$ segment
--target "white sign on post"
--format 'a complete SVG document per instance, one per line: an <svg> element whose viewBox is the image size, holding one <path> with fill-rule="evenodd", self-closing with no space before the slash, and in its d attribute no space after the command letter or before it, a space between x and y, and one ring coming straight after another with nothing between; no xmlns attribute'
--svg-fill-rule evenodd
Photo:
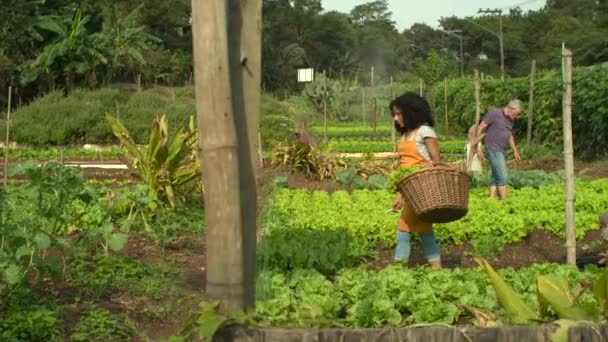
<svg viewBox="0 0 608 342"><path fill-rule="evenodd" d="M314 70L311 68L306 68L304 69L298 69L298 82L312 82L314 79Z"/></svg>

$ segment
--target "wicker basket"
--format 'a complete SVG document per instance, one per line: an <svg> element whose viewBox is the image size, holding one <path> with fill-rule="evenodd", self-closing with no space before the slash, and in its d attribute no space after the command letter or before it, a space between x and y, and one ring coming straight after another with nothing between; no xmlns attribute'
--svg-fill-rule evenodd
<svg viewBox="0 0 608 342"><path fill-rule="evenodd" d="M469 192L471 184L471 178L467 172L443 167L436 167L415 172L403 178L398 185L399 190L414 212L422 220L429 223L443 223L455 221L465 216L468 211L468 206Z"/></svg>

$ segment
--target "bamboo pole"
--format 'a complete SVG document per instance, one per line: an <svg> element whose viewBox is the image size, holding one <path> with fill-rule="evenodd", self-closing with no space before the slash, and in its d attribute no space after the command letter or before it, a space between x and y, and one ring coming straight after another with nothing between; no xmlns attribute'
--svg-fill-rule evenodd
<svg viewBox="0 0 608 342"><path fill-rule="evenodd" d="M323 104L324 124L324 142L327 143L327 115L327 90L326 73L327 72L323 71Z"/></svg>
<svg viewBox="0 0 608 342"><path fill-rule="evenodd" d="M365 87L362 87L362 112L363 122L366 123L366 100L365 91Z"/></svg>
<svg viewBox="0 0 608 342"><path fill-rule="evenodd" d="M446 138L449 134L449 128L448 109L448 83L447 78L444 78L444 99L445 119L445 132Z"/></svg>
<svg viewBox="0 0 608 342"><path fill-rule="evenodd" d="M261 132L258 131L258 136L257 134L258 140L258 155L260 167L264 168L264 160L263 149Z"/></svg>
<svg viewBox="0 0 608 342"><path fill-rule="evenodd" d="M478 129L478 124L480 120L481 114L481 84L479 74L479 72L476 68L474 71L475 94L476 108L476 113L475 120L473 126L473 136L471 140L469 140L469 152L467 156L467 161L466 168L467 172L471 172L473 157L477 151L477 146L485 134L479 134Z"/></svg>
<svg viewBox="0 0 608 342"><path fill-rule="evenodd" d="M565 211L566 233L567 264L576 265L576 247L575 224L575 213L574 208L575 196L574 173L573 147L572 134L572 107L572 52L568 49L564 49L563 55L565 67L564 71L565 81L565 90L563 96L563 126L564 152L566 179L565 190Z"/></svg>
<svg viewBox="0 0 608 342"><path fill-rule="evenodd" d="M210 298L222 301L229 307L238 310L255 308L256 193L254 168L255 154L255 141L259 110L261 62L261 0L238 1L234 0L192 1L194 68L198 120L201 166L205 188L204 194L207 230L206 235L207 260L206 293Z"/></svg>
<svg viewBox="0 0 608 342"><path fill-rule="evenodd" d="M9 145L10 123L11 106L12 92L12 86L9 86L8 91L8 103L7 108L6 125L5 148L4 172L4 180L3 184L5 189L7 188L8 172L8 165Z"/></svg>
<svg viewBox="0 0 608 342"><path fill-rule="evenodd" d="M391 139L393 147L393 153L396 153L397 149L396 140L396 136L395 129L392 129L391 132ZM395 96L394 97L393 78L391 75L390 80L390 98L391 102L393 100ZM392 118L391 121L392 123Z"/></svg>
<svg viewBox="0 0 608 342"><path fill-rule="evenodd" d="M374 134L376 133L377 119L377 108L376 97L374 81L374 66L372 66L371 69L371 87L372 107L372 118L373 130Z"/></svg>
<svg viewBox="0 0 608 342"><path fill-rule="evenodd" d="M529 145L532 139L533 114L534 106L534 100L535 82L536 64L536 60L533 60L531 66L530 82L529 89L529 107L528 111L527 130L526 140Z"/></svg>

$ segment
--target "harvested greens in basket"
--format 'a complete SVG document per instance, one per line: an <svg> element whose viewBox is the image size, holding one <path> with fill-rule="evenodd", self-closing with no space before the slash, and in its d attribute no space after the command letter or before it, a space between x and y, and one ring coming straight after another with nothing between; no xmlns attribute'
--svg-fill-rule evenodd
<svg viewBox="0 0 608 342"><path fill-rule="evenodd" d="M412 166L404 167L390 174L388 178L388 190L394 193L398 192L398 188L397 186L400 181L404 178L412 173L420 170L426 167L423 165Z"/></svg>

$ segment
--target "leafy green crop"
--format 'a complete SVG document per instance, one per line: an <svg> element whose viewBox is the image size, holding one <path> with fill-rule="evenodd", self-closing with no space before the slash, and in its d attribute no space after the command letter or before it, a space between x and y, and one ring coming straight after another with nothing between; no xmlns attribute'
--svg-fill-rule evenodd
<svg viewBox="0 0 608 342"><path fill-rule="evenodd" d="M265 296L258 297L257 312L263 325L299 327L324 327L328 326L365 328L370 327L401 326L413 324L454 324L462 317L469 315L464 306L471 307L487 312L495 313L499 321L507 323L507 316L498 301L496 292L489 284L486 274L480 269L432 269L425 267L409 269L399 265L393 265L378 271L368 271L363 267L342 269L336 276L329 279L314 271L308 270L297 270L287 273L264 272ZM537 302L535 279L539 276L554 276L566 279L575 291L580 289L580 281L597 278L601 271L595 267L580 273L575 267L552 264L540 264L515 271L507 268L497 272L513 290L522 295L522 300L528 305L536 306ZM588 292L579 299L582 304L599 308L597 300Z"/></svg>
<svg viewBox="0 0 608 342"><path fill-rule="evenodd" d="M263 225L265 230L269 232L278 229L309 229L321 231L329 230L334 231L346 229L355 237L362 237L373 243L381 243L392 247L395 242L395 231L398 215L389 212L394 196L390 191L378 191L356 190L351 193L344 191L337 191L331 194L323 191L315 191L280 189L275 193L274 198L264 209ZM556 183L537 188L527 187L510 191L510 196L506 202L488 199L486 189L473 189L470 194L468 214L459 221L434 225L436 235L441 242L461 243L486 234L504 238L505 243L509 243L519 241L535 229L543 229L554 233L561 237L565 237L564 210L564 183ZM608 206L608 178L594 181L576 181L576 192L577 196L575 220L577 238L581 238L587 230L597 229L597 215Z"/></svg>
<svg viewBox="0 0 608 342"><path fill-rule="evenodd" d="M92 309L86 313L81 317L79 322L72 332L71 339L74 341L87 341L96 340L100 341L104 340L121 341L130 341L133 334L133 329L130 327L122 323L107 310L103 309Z"/></svg>
<svg viewBox="0 0 608 342"><path fill-rule="evenodd" d="M398 190L398 185L400 181L404 178L417 171L424 169L424 166L418 165L417 166L405 167L401 168L394 172L389 175L388 184L388 190L392 193L396 193Z"/></svg>
<svg viewBox="0 0 608 342"><path fill-rule="evenodd" d="M352 267L362 262L365 258L372 257L372 249L368 241L362 237L355 238L347 230L322 231L307 229L279 229L271 232L263 237L257 248L258 265L264 269L292 270L299 268L310 268L315 269L324 274L332 274L345 267Z"/></svg>

